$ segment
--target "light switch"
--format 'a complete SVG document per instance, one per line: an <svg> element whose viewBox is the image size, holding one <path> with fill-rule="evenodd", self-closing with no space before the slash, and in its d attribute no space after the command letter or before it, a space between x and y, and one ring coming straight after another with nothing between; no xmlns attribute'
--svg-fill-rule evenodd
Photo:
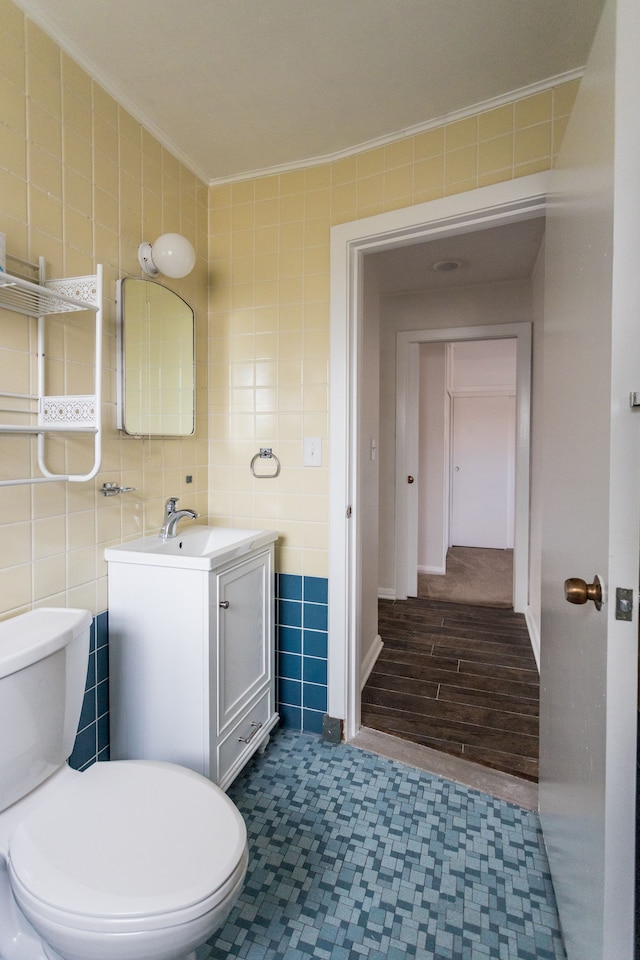
<svg viewBox="0 0 640 960"><path fill-rule="evenodd" d="M303 443L303 466L322 466L322 442L321 437L305 437Z"/></svg>

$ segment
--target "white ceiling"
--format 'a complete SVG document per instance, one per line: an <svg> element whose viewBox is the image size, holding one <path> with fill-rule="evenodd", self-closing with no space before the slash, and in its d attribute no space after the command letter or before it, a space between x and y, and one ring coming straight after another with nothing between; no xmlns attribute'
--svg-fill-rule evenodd
<svg viewBox="0 0 640 960"><path fill-rule="evenodd" d="M297 165L309 160L341 156L362 145L383 142L399 133L428 127L431 122L575 70L584 66L603 0L15 0L21 7L179 158L207 183Z"/></svg>
<svg viewBox="0 0 640 960"><path fill-rule="evenodd" d="M544 234L545 222L543 216L518 222L401 247L370 255L374 260L382 294L413 292L421 290L481 283L527 280L531 278ZM439 261L460 261L459 268L450 272L437 272L432 266Z"/></svg>

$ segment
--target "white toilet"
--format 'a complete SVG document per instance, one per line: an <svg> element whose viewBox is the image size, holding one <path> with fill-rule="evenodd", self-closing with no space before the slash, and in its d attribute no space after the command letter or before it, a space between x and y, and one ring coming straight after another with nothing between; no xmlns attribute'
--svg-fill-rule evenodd
<svg viewBox="0 0 640 960"><path fill-rule="evenodd" d="M240 893L248 862L247 832L239 811L219 787L191 771L173 764L145 761L99 762L80 774L65 764L73 746L82 703L89 650L90 614L84 610L43 608L0 623L0 960L193 960L196 951L223 922Z"/></svg>

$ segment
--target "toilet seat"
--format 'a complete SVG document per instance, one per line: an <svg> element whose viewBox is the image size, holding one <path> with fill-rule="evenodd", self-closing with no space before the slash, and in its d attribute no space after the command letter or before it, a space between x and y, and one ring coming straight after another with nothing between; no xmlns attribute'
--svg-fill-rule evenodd
<svg viewBox="0 0 640 960"><path fill-rule="evenodd" d="M248 860L245 824L238 810L220 788L188 769L171 764L146 761L119 761L95 764L20 822L10 838L9 865L14 893L23 910L54 924L97 933L130 933L168 928L203 916L225 900L242 881Z"/></svg>

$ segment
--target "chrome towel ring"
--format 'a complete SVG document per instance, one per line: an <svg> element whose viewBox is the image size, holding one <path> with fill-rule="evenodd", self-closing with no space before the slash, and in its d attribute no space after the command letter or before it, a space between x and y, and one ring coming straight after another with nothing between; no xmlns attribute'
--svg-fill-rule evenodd
<svg viewBox="0 0 640 960"><path fill-rule="evenodd" d="M277 477L280 473L281 465L277 456L272 452L272 448L260 448L259 452L254 455L250 463L250 470L253 476L258 479L268 479ZM276 468L275 472L267 474L260 474L255 472L255 467L256 461L266 459L275 461Z"/></svg>

